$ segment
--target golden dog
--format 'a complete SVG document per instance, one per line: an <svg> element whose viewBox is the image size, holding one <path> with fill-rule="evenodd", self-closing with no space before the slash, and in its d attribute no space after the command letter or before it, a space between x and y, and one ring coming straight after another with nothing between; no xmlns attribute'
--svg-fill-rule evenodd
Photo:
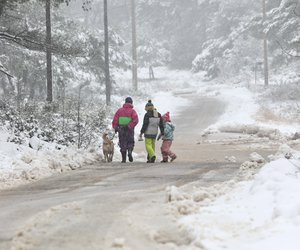
<svg viewBox="0 0 300 250"><path fill-rule="evenodd" d="M103 144L102 149L103 147L103 153L105 162L112 162L113 157L114 153L114 145L113 141L108 138L108 133L104 133L102 137L103 139Z"/></svg>

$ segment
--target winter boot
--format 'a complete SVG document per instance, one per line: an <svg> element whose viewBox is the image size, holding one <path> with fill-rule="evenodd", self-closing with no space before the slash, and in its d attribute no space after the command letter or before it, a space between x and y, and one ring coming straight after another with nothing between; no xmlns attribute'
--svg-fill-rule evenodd
<svg viewBox="0 0 300 250"><path fill-rule="evenodd" d="M156 159L156 156L152 156L150 160L150 163L154 163Z"/></svg>
<svg viewBox="0 0 300 250"><path fill-rule="evenodd" d="M168 161L168 155L164 154L163 155L161 163L167 163Z"/></svg>
<svg viewBox="0 0 300 250"><path fill-rule="evenodd" d="M126 163L126 150L125 152L121 152L122 156L122 160L121 163Z"/></svg>
<svg viewBox="0 0 300 250"><path fill-rule="evenodd" d="M129 162L133 162L132 151L132 149L128 149L128 156Z"/></svg>
<svg viewBox="0 0 300 250"><path fill-rule="evenodd" d="M147 163L150 163L150 158L148 153L147 158Z"/></svg>
<svg viewBox="0 0 300 250"><path fill-rule="evenodd" d="M170 162L173 162L177 157L175 154L173 157L172 155Z"/></svg>

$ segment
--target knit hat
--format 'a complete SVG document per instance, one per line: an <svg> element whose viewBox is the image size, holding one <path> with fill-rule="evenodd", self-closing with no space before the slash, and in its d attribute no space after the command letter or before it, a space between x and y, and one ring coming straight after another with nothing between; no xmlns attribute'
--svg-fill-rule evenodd
<svg viewBox="0 0 300 250"><path fill-rule="evenodd" d="M153 110L154 108L154 106L151 100L148 100L148 102L145 106L145 110Z"/></svg>
<svg viewBox="0 0 300 250"><path fill-rule="evenodd" d="M132 98L131 97L127 97L125 100L125 103L129 103L132 104L133 102Z"/></svg>
<svg viewBox="0 0 300 250"><path fill-rule="evenodd" d="M170 113L168 112L166 113L162 116L162 119L167 122L171 122L170 117Z"/></svg>

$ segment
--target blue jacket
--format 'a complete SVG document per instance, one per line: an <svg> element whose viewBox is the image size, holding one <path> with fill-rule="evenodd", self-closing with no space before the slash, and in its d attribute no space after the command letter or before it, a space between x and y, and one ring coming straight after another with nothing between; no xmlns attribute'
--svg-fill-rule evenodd
<svg viewBox="0 0 300 250"><path fill-rule="evenodd" d="M164 135L162 136L162 140L174 140L174 133L173 133L175 129L175 126L170 122L164 122Z"/></svg>

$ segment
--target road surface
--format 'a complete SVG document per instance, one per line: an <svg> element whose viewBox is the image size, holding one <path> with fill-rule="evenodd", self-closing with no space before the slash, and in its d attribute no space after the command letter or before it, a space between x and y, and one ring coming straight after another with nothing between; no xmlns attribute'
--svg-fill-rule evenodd
<svg viewBox="0 0 300 250"><path fill-rule="evenodd" d="M84 167L78 170L62 174L11 190L1 191L0 196L0 249L92 249L176 249L184 249L190 240L185 232L180 231L167 209L166 196L166 188L173 185L180 186L195 181L199 181L204 185L209 185L232 179L240 164L224 162L224 155L236 151L235 146L213 145L198 145L201 130L215 122L224 110L224 104L209 98L199 98L192 96L193 100L193 106L182 110L174 121L177 125L174 149L178 156L176 162L169 164L156 163L152 164L136 162L130 164L110 163ZM136 150L143 150L143 144L139 143Z"/></svg>

